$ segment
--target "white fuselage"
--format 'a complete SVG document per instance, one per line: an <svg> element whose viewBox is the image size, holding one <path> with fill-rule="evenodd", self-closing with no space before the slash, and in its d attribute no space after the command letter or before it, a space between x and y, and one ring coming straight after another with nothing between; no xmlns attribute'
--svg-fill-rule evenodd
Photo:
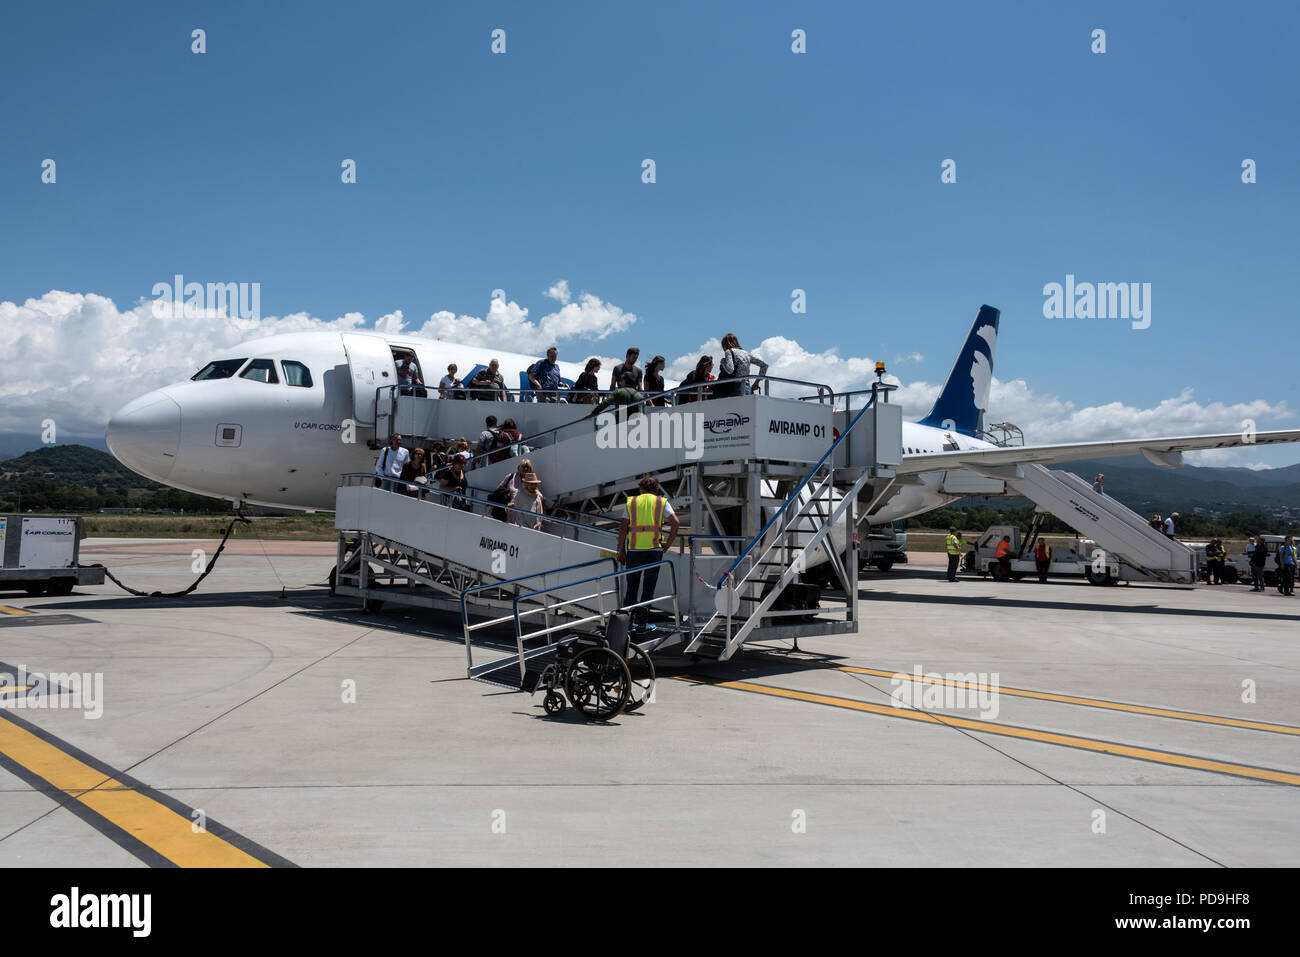
<svg viewBox="0 0 1300 957"><path fill-rule="evenodd" d="M947 471L930 471L914 476L914 482L900 485L897 491L871 519L872 525L883 525L930 511L960 499L969 492L951 492L943 490L951 473ZM910 455L960 450L992 449L997 447L992 443L956 432L905 421L902 426L902 441L904 461Z"/></svg>
<svg viewBox="0 0 1300 957"><path fill-rule="evenodd" d="M364 403L374 399L373 389L397 384L395 371L376 359L371 377L363 383L358 374L359 348L412 350L416 354L429 397L433 397L449 363L456 363L461 378L496 358L507 389L520 389L521 375L538 357L409 336L362 333L313 332L281 335L246 343L213 358L249 361L228 377L173 383L130 402L112 417L105 437L116 458L146 477L191 492L241 502L291 508L332 510L341 474L373 471L377 453L367 445L375 429L365 423ZM917 483L905 485L871 521L880 524L928 511L961 497L943 491L944 472L922 474ZM989 443L919 424L903 424L904 455L957 449L992 448ZM476 414L519 415L534 405L530 404L471 402ZM278 382L270 383L247 377L253 359L273 360ZM289 385L285 362L299 363L310 372L311 385ZM583 370L587 355L577 362L559 361L561 375L572 383ZM601 387L607 387L613 367L607 359L597 374ZM574 419L588 410L570 407Z"/></svg>
<svg viewBox="0 0 1300 957"><path fill-rule="evenodd" d="M373 425L347 425L359 421L357 394L373 403L373 392L356 384L342 333L315 332L282 335L248 342L213 359L273 359L280 382L272 384L236 374L226 378L178 382L129 402L111 418L105 437L114 455L132 469L155 480L188 491L234 501L292 508L332 509L342 473L372 470L377 455L366 443L374 434ZM520 375L537 357L407 336L347 333L353 344L360 338L416 352L429 396L434 396L449 363L457 364L459 378L496 357L507 388L520 388ZM311 386L290 386L282 366L286 360L308 367ZM513 403L473 402L467 404L504 418L522 406ZM585 359L577 364L560 360L561 376L572 381L583 370ZM395 365L377 374L373 387L397 385ZM605 386L610 372L607 363L599 374Z"/></svg>

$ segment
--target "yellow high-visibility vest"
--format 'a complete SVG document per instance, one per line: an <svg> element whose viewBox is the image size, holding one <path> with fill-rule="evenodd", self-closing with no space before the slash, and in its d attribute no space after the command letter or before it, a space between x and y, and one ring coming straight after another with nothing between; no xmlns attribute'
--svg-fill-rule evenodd
<svg viewBox="0 0 1300 957"><path fill-rule="evenodd" d="M953 535L947 535L946 540L947 555L961 555L961 540L957 537Z"/></svg>
<svg viewBox="0 0 1300 957"><path fill-rule="evenodd" d="M661 547L662 538L660 534L666 498L646 492L628 497L626 506L628 523L627 548L631 550L652 550Z"/></svg>

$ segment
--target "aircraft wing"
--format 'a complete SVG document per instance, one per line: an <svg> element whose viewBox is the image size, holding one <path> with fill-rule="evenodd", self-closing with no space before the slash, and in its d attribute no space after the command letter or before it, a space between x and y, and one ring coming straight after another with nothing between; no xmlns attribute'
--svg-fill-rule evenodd
<svg viewBox="0 0 1300 957"><path fill-rule="evenodd" d="M1300 430L1258 432L1248 436L1241 433L1210 435L1119 440L1047 445L1031 445L1000 448L904 455L902 464L895 469L901 475L966 468L1034 463L1044 465L1096 458L1143 454L1155 464L1171 467L1181 466L1181 453L1187 451L1255 446L1300 441Z"/></svg>

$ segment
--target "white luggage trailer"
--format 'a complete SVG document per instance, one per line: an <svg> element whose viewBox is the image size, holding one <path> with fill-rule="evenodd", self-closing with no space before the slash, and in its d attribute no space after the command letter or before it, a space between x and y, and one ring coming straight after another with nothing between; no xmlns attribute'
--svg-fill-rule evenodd
<svg viewBox="0 0 1300 957"><path fill-rule="evenodd" d="M103 584L105 575L103 567L79 567L79 544L85 536L83 519L78 516L59 517L7 514L0 516L0 589L23 589L30 595L46 594L68 595L76 585Z"/></svg>

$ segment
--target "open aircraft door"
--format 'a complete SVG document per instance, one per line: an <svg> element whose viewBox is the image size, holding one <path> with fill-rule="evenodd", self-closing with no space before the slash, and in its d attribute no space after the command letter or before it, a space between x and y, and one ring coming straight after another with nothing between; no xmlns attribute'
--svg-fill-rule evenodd
<svg viewBox="0 0 1300 957"><path fill-rule="evenodd" d="M358 426L371 427L376 426L376 389L396 384L396 369L390 346L383 338L358 334L344 333L342 339L347 356L352 382L353 395L354 419Z"/></svg>

